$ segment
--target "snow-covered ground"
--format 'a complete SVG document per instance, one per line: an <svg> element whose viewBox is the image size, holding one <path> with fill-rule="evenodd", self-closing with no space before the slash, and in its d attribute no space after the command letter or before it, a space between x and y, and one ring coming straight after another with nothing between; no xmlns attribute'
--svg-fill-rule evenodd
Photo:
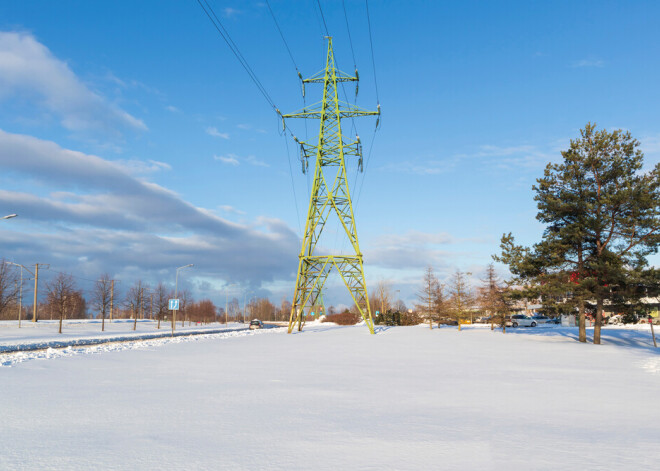
<svg viewBox="0 0 660 471"><path fill-rule="evenodd" d="M308 324L303 332L288 336L285 329L230 333L124 343L121 350L81 347L51 358L33 357L0 369L0 469L131 469L360 470L483 469L528 470L581 469L660 470L660 409L657 398L660 387L660 349L653 349L648 328L605 328L602 346L577 344L575 328L508 329L506 334L483 327L429 329L423 326L382 328L372 337L364 326L347 327Z"/></svg>
<svg viewBox="0 0 660 471"><path fill-rule="evenodd" d="M105 330L101 332L101 320L64 320L61 334L59 334L59 321L43 320L36 323L23 321L19 329L17 321L0 321L0 353L21 349L58 347L76 344L96 343L102 340L115 341L122 341L134 339L163 337L171 335L171 322L161 322L159 330L157 321L147 320L138 320L136 324L136 330L133 330L134 324L133 320L124 319L105 322ZM230 323L226 325L221 323L199 324L187 323L183 326L178 322L174 334L207 332L225 330L239 330L247 328L247 324L235 323Z"/></svg>

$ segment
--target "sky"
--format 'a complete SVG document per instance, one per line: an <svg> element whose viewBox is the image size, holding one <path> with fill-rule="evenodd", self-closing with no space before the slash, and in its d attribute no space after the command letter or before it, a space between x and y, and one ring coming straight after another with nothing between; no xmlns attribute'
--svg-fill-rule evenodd
<svg viewBox="0 0 660 471"><path fill-rule="evenodd" d="M311 183L309 174L302 175L296 144L282 134L281 122L195 0L179 1L102 2L25 0L0 2L0 213L20 216L0 222L0 257L23 265L50 264L41 274L46 282L59 272L73 274L80 289L87 290L103 272L119 280L124 291L137 280L174 285L176 267L194 263L194 267L179 272L180 286L223 307L226 297L268 296L275 304L292 296ZM323 20L333 38L337 66L347 72L359 69L358 105L373 111L380 102L382 115L378 131L372 117L354 120L364 146L365 171L359 175L354 161L347 162L359 238L369 290L382 281L410 306L415 302L425 267L432 266L442 282L457 269L469 272L476 286L505 232L527 245L538 241L544 228L535 219L532 184L589 121L607 129L627 129L641 142L649 168L660 160L660 87L660 32L656 26L660 4L649 1L625 2L468 2L376 1L354 1L269 1L269 5L290 50L285 45L265 1L208 1L277 108L286 114L321 99L321 88L308 84L304 102L296 70L306 77L324 69L327 44ZM349 297L338 278L330 278L324 298L326 305L348 304ZM288 123L299 138L315 141L319 122ZM345 89L351 102L356 98L352 85ZM337 237L334 251L346 250ZM496 266L503 278L507 268Z"/></svg>

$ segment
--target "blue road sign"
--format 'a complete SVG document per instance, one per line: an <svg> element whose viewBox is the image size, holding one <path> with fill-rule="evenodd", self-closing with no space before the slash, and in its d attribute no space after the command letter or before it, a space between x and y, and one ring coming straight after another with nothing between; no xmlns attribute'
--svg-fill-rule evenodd
<svg viewBox="0 0 660 471"><path fill-rule="evenodd" d="M169 305L168 309L171 310L179 310L179 299L169 299Z"/></svg>

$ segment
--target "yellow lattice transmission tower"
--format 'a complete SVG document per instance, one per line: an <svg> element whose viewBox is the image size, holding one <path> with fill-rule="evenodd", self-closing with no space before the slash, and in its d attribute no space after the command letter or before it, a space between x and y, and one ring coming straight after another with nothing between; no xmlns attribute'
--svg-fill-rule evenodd
<svg viewBox="0 0 660 471"><path fill-rule="evenodd" d="M307 168L307 161L310 156L316 156L315 170L303 240L300 253L296 284L288 329L289 334L296 326L301 331L306 311L322 302L322 291L329 274L336 269L349 291L362 317L372 334L374 330L363 267L363 257L359 246L345 163L345 156L355 156L358 160L358 167L362 169L362 149L358 135L353 142L344 142L342 131L342 119L373 115L380 115L380 104L377 111L365 111L350 103L339 101L339 82L355 82L359 80L357 69L354 76L342 72L336 68L331 37L327 37L328 43L326 68L308 79L303 79L303 92L305 84L316 83L324 84L322 101L304 108L299 112L282 115L282 118L303 118L321 120L317 146L295 139L300 146L304 173ZM345 232L351 247L349 254L320 253L329 249L318 244L322 233L329 222L338 223L339 232Z"/></svg>

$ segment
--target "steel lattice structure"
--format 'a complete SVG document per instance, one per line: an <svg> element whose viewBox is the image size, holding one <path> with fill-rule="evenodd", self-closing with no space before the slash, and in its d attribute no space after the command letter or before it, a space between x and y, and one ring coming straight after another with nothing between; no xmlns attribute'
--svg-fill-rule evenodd
<svg viewBox="0 0 660 471"><path fill-rule="evenodd" d="M288 329L290 334L296 325L301 330L307 309L322 303L322 289L333 267L337 270L349 291L362 317L372 334L374 330L363 267L363 258L359 245L346 171L345 156L354 156L358 158L359 168L362 169L362 151L359 137L345 144L342 133L341 119L380 114L380 105L377 111L366 111L339 99L338 83L343 82L358 82L357 69L354 76L342 72L336 68L331 37L328 37L326 69L303 81L303 94L305 84L319 83L324 85L322 101L291 114L282 115L282 119L291 118L320 119L320 131L317 145L309 144L295 138L300 147L304 173L307 168L308 156L316 155L316 164L298 270L297 279ZM328 219L336 216L352 247L352 253L347 255L317 254L317 244Z"/></svg>

